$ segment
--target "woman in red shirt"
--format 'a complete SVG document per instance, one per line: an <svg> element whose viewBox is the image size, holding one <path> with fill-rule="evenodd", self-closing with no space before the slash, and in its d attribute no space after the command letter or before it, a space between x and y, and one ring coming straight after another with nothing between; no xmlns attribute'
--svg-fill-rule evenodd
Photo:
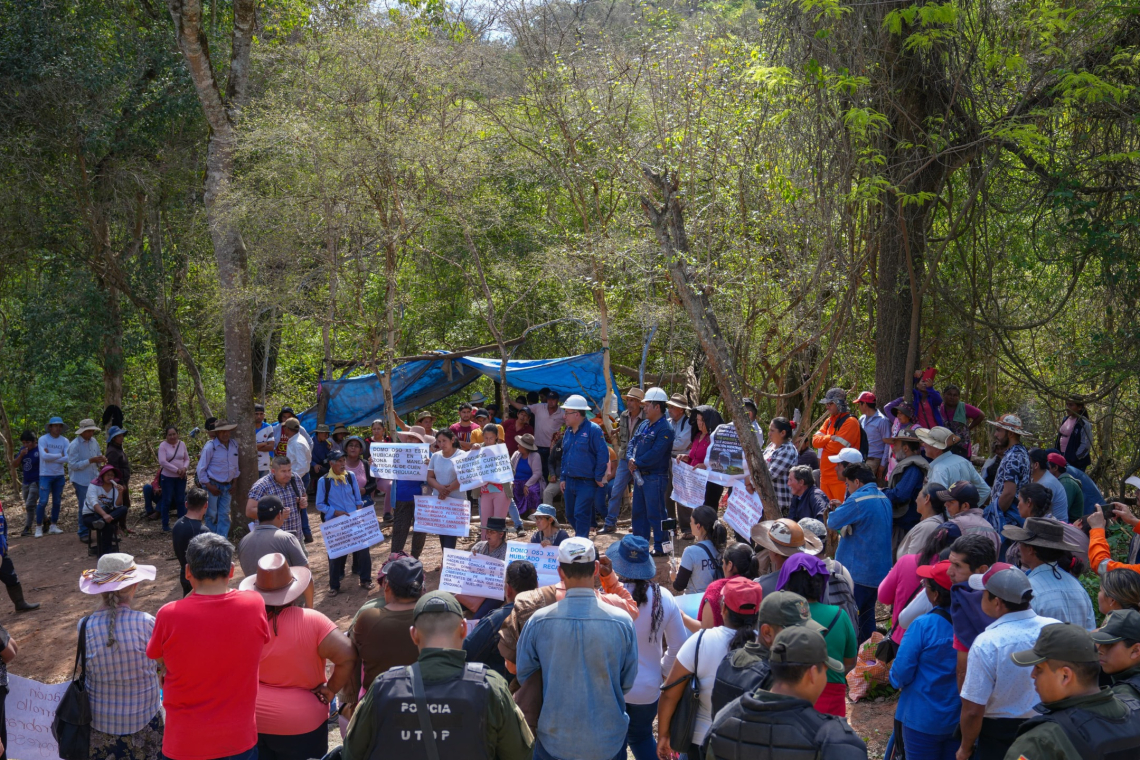
<svg viewBox="0 0 1140 760"><path fill-rule="evenodd" d="M678 459L698 469L707 469L706 460L712 432L723 423L723 419L719 413L709 405L697 406L693 411L691 420L694 433L688 454L680 455ZM724 489L722 485L709 482L706 486L704 505L717 509Z"/></svg>

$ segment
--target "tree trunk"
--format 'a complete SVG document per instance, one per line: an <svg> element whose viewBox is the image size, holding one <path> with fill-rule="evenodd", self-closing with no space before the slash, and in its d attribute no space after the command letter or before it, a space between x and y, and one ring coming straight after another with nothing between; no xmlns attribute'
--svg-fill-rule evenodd
<svg viewBox="0 0 1140 760"><path fill-rule="evenodd" d="M169 426L178 424L180 416L178 402L178 360L174 339L161 323L156 322L154 326L154 340L156 356L156 364L162 408L161 417L163 430Z"/></svg>
<svg viewBox="0 0 1140 760"><path fill-rule="evenodd" d="M332 348L332 332L336 314L336 301L338 288L336 241L330 226L327 232L326 245L329 295L325 321L322 330L322 337L324 356L324 372L325 384L333 379ZM329 400L329 393L326 385L322 382L322 389L318 400L317 415L317 423L326 424L326 419ZM331 217L331 209L326 209L326 218Z"/></svg>
<svg viewBox="0 0 1140 760"><path fill-rule="evenodd" d="M599 318L602 348L603 352L603 370L605 378L606 392L600 412L601 418L604 423L603 428L608 434L613 428L613 422L610 411L615 392L612 383L610 342L608 328L608 311L604 288L602 284L604 273L600 262L595 259L594 279L595 285L594 294L599 313Z"/></svg>
<svg viewBox="0 0 1140 760"><path fill-rule="evenodd" d="M778 519L781 515L770 473L758 441L751 433L751 423L742 402L742 386L738 375L731 362L731 353L706 294L694 288L688 266L684 259L689 250L681 202L675 195L678 185L672 176L655 174L646 170L646 177L655 188L661 200L660 207L649 197L642 197L642 206L653 228L675 289L690 319L717 383L718 389L730 418L734 423L751 473L752 481L760 493L766 520Z"/></svg>
<svg viewBox="0 0 1140 760"><path fill-rule="evenodd" d="M885 403L903 395L905 389L911 385L911 379L907 375L907 363L910 344L912 309L912 294L907 268L904 235L897 204L888 200L882 205L878 241L878 279L876 291L875 394ZM912 257L919 258L922 253L913 237L909 242Z"/></svg>
<svg viewBox="0 0 1140 760"><path fill-rule="evenodd" d="M4 439L4 454L12 484L17 497L19 498L22 481L21 474L13 462L15 454L15 442L9 420L4 406L2 397L0 397L0 431Z"/></svg>
<svg viewBox="0 0 1140 760"><path fill-rule="evenodd" d="M112 285L104 282L105 294L105 317L101 353L103 369L104 389L103 408L112 405L122 407L124 366L124 360L122 342L122 316L119 290Z"/></svg>
<svg viewBox="0 0 1140 760"><path fill-rule="evenodd" d="M384 397L387 426L390 435L396 440L397 427L396 423L397 417L392 389L391 378L395 363L397 338L396 319L397 280L396 265L396 244L390 241L385 247L386 307L386 341L384 357L384 371L380 378Z"/></svg>

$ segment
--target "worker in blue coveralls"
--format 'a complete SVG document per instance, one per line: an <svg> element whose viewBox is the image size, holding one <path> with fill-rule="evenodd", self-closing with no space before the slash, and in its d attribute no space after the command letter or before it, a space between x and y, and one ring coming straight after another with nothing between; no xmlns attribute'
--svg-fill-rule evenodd
<svg viewBox="0 0 1140 760"><path fill-rule="evenodd" d="M561 487L563 492L566 517L573 527L576 536L587 538L593 521L595 493L602 486L609 463L609 450L600 427L585 417L591 408L583 396L575 394L568 397L562 408L565 415L566 429L563 437L560 470Z"/></svg>
<svg viewBox="0 0 1140 760"><path fill-rule="evenodd" d="M672 459L671 454L674 432L665 414L668 397L663 389L655 386L646 392L643 404L646 420L639 427L630 441L628 450L629 468L634 481L632 508L632 529L634 534L649 540L652 531L655 556L665 556L662 544L671 537L661 527L661 522L666 516L666 501L668 486L668 474Z"/></svg>

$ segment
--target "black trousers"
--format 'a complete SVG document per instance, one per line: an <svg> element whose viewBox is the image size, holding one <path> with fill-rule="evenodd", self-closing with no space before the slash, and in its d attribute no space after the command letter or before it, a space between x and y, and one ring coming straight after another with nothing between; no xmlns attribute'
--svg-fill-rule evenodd
<svg viewBox="0 0 1140 760"><path fill-rule="evenodd" d="M393 522L390 552L402 552L414 522L414 501L395 501L393 509ZM411 554L418 558L422 552L426 538L426 534L420 533L412 533L412 543Z"/></svg>
<svg viewBox="0 0 1140 760"><path fill-rule="evenodd" d="M9 556L5 555L0 562L0 582L9 587L17 585L19 582L14 566ZM0 721L0 727L4 724Z"/></svg>
<svg viewBox="0 0 1140 760"><path fill-rule="evenodd" d="M323 722L317 729L306 734L292 735L277 735L258 733L258 760L320 760L328 751L328 726Z"/></svg>
<svg viewBox="0 0 1140 760"><path fill-rule="evenodd" d="M371 556L367 548L352 553L354 568L362 583L368 580L371 574ZM347 562L349 555L345 555L338 558L329 560L329 582L330 588L339 590L341 580L344 576Z"/></svg>
<svg viewBox="0 0 1140 760"><path fill-rule="evenodd" d="M1010 719L984 718L979 735L978 744L974 760L1003 760L1008 750L1016 738L1018 729L1024 721L1020 719Z"/></svg>
<svg viewBox="0 0 1140 760"><path fill-rule="evenodd" d="M98 552L100 556L111 551L116 530L115 523L120 522L124 519L128 511L128 506L122 506L110 511L111 521L108 521L104 528L99 531L99 541ZM83 523L90 530L94 530L94 522L102 519L98 513L91 513L83 516Z"/></svg>

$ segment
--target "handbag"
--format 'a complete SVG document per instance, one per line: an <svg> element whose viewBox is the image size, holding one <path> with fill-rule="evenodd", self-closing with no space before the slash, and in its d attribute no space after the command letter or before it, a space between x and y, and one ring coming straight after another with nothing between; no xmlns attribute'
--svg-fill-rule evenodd
<svg viewBox="0 0 1140 760"><path fill-rule="evenodd" d="M90 753L90 744L92 715L88 691L85 684L86 666L86 626L89 618L84 617L79 628L79 637L72 681L60 699L52 725L52 733L57 742L61 760L87 760ZM78 677L74 676L78 670Z"/></svg>
<svg viewBox="0 0 1140 760"><path fill-rule="evenodd" d="M701 639L705 631L703 629L698 635L694 660L693 672L661 688L663 692L687 681L670 722L670 746L674 752L687 753L691 747L696 719L700 707L698 670Z"/></svg>

